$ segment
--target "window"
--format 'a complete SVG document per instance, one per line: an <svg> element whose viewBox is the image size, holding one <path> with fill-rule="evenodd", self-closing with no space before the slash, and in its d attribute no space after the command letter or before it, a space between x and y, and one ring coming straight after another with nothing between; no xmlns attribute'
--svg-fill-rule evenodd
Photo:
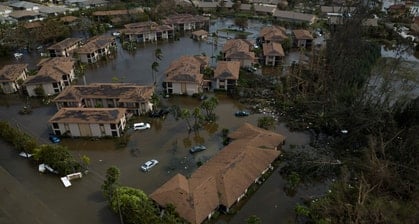
<svg viewBox="0 0 419 224"><path fill-rule="evenodd" d="M53 123L53 127L54 129L58 129L59 127L60 126L56 123Z"/></svg>
<svg viewBox="0 0 419 224"><path fill-rule="evenodd" d="M116 124L110 124L111 129L116 129Z"/></svg>

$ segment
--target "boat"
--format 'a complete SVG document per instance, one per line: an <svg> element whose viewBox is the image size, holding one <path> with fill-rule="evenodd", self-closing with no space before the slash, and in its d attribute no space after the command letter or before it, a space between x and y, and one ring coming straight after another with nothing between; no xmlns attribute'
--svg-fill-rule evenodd
<svg viewBox="0 0 419 224"><path fill-rule="evenodd" d="M23 55L23 53L16 52L15 54L14 52L14 56L17 60L20 59Z"/></svg>

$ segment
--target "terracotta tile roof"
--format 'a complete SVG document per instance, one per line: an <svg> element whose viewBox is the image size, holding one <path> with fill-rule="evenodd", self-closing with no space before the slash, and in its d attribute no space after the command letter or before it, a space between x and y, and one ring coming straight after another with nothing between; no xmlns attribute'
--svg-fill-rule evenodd
<svg viewBox="0 0 419 224"><path fill-rule="evenodd" d="M184 14L177 14L175 15L171 15L167 17L167 18L163 20L163 23L168 25L177 24L192 23L203 22L207 22L211 19L210 18L198 15Z"/></svg>
<svg viewBox="0 0 419 224"><path fill-rule="evenodd" d="M240 66L240 62L238 61L218 61L217 64L217 66L214 72L214 78L219 79L225 80L227 79L234 80L238 80L239 78Z"/></svg>
<svg viewBox="0 0 419 224"><path fill-rule="evenodd" d="M62 108L54 115L50 118L49 123L76 123L83 124L112 123L118 123L123 116L125 116L126 110L125 108Z"/></svg>
<svg viewBox="0 0 419 224"><path fill-rule="evenodd" d="M313 37L308 30L304 30L298 29L300 30L293 30L293 33L296 39L301 40L312 40L313 38Z"/></svg>
<svg viewBox="0 0 419 224"><path fill-rule="evenodd" d="M206 179L198 186L191 186L190 183L186 177L180 174L177 174L151 194L150 197L156 202L164 206L170 203L176 205L176 210L180 215L182 217L192 223L202 223L206 218L220 203L218 199L216 183L215 178L211 176Z"/></svg>
<svg viewBox="0 0 419 224"><path fill-rule="evenodd" d="M100 36L96 36L89 39L87 43L75 51L77 51L77 53L92 53L98 50L106 47L110 45L115 42L115 37L102 35Z"/></svg>
<svg viewBox="0 0 419 224"><path fill-rule="evenodd" d="M200 69L206 67L209 63L209 58L205 56L183 56L178 59L172 62L169 67L165 72L166 76L165 81L168 82L174 82L195 83L201 83L203 80L203 75Z"/></svg>
<svg viewBox="0 0 419 224"><path fill-rule="evenodd" d="M73 85L66 88L52 101L57 102L80 102L84 99L100 99L104 98L111 99L118 99L119 102L148 102L151 98L154 92L154 86L145 86L137 84L131 83L94 83L87 85Z"/></svg>
<svg viewBox="0 0 419 224"><path fill-rule="evenodd" d="M66 57L55 57L48 60L44 60L40 65L42 66L36 75L28 77L24 84L27 85L31 84L32 85L36 84L51 83L58 82L62 80L64 75L70 75L70 74L74 68L75 63L74 59Z"/></svg>
<svg viewBox="0 0 419 224"><path fill-rule="evenodd" d="M242 139L236 139L194 172L189 179L180 174L177 174L159 188L154 191L150 196L154 201L162 206L169 204L173 204L180 216L193 224L198 223L202 223L219 205L223 205L229 208L235 203L240 196L244 194L246 190L276 158L280 155L279 151L275 150L277 145L267 148L272 143L276 142L282 144L284 137L276 133L269 134L269 131L254 127L249 124L246 124L231 134ZM256 144L257 140L252 143L252 138L261 138L268 137L267 144Z"/></svg>
<svg viewBox="0 0 419 224"><path fill-rule="evenodd" d="M263 27L260 31L260 36L264 38L264 40L271 41L275 41L280 42L288 38L287 34L286 33L286 29L282 27L278 26L269 26L267 27Z"/></svg>
<svg viewBox="0 0 419 224"><path fill-rule="evenodd" d="M263 46L263 55L266 56L275 56L284 57L285 55L284 51L281 44L279 43L273 42L269 42L271 43L264 43Z"/></svg>
<svg viewBox="0 0 419 224"><path fill-rule="evenodd" d="M10 65L5 65L0 71L0 81L5 81L9 82L10 81L16 81L16 79L18 79L22 73L24 71L28 68L28 64L8 64Z"/></svg>
<svg viewBox="0 0 419 224"><path fill-rule="evenodd" d="M67 38L63 40L54 44L47 48L49 50L63 50L67 48L72 46L77 43L81 43L82 39L80 38Z"/></svg>
<svg viewBox="0 0 419 224"><path fill-rule="evenodd" d="M251 47L252 49L253 43L247 40L239 39L230 39L232 40L227 40L223 47L222 52L225 53L225 58L232 59L247 59L254 60L255 56L254 52L250 52Z"/></svg>
<svg viewBox="0 0 419 224"><path fill-rule="evenodd" d="M238 129L228 135L228 137L234 140L241 139L249 139L249 145L260 148L273 148L277 146L282 144L285 140L285 137L277 133L260 128L259 128L248 123L246 123L243 125Z"/></svg>

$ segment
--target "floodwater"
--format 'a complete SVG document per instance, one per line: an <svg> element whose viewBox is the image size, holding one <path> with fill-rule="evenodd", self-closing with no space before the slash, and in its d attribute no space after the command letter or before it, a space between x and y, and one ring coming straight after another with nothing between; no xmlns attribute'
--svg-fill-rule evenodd
<svg viewBox="0 0 419 224"><path fill-rule="evenodd" d="M120 184L140 189L149 194L178 172L187 175L195 170L198 161L205 162L218 152L222 147L221 130L225 128L233 131L245 122L257 125L257 120L263 114L252 114L247 117L235 117L234 112L239 109L245 109L247 105L242 105L223 95L216 95L220 102L215 111L218 117L217 121L196 132L188 133L185 120L178 120L169 115L165 120L140 117L139 120L151 123L152 129L141 131L127 130L131 137L127 146L119 149L111 138L97 141L78 139L63 139L61 144L67 146L76 158L86 155L90 158L89 173L80 180L73 181L71 187L65 189L58 177L38 172L35 164L19 156L13 148L0 141L0 166L5 169L1 173L0 177L7 176L11 184L2 188L2 192L14 200L12 206L1 197L0 223L4 216L5 222L29 223L12 217L20 216L21 211L30 210L35 214L45 213L45 217L38 217L38 223L57 223L52 220L59 220L62 224L71 223L87 224L98 223L113 224L119 222L119 218L109 210L99 188L103 182L107 168L114 165L121 170ZM89 67L79 83L110 82L114 76L122 81L148 84L152 83L151 65L154 60L154 49L161 48L164 56L160 63L158 81L162 80L161 73L167 68L171 61L183 55L194 55L204 53L209 56L217 54L212 43L194 41L188 37L183 37L177 41L141 46L134 54L119 48L115 58ZM245 218L254 214L262 218L263 223L285 223L293 218L293 209L300 196L288 197L282 190L284 182L276 169L271 177L231 220L231 223L243 223ZM0 120L6 120L22 130L36 137L39 143L48 143L48 119L56 112L56 108L52 105L35 108L30 115L19 115L18 111L22 108L22 103L9 99L8 103L0 105ZM287 142L285 146L309 144L309 136L305 133L291 132L281 123L276 128L277 132L287 137ZM192 108L200 104L199 99L191 97L173 97L163 100L163 104ZM160 163L148 173L140 171L140 165L150 159L157 159ZM209 149L191 156L188 152L188 148L196 144L205 144ZM36 54L25 54L21 61L35 65L39 59ZM209 30L214 30L224 26L231 26L232 20L217 20ZM257 31L259 27L264 25L251 22L249 30ZM29 199L37 203L31 207L23 202ZM17 192L13 192L7 189L19 185ZM317 188L301 189L302 194L310 191Z"/></svg>

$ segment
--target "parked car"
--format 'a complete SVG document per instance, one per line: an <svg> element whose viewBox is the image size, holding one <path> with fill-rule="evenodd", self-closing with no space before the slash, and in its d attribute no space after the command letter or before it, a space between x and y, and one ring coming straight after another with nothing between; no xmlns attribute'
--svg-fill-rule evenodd
<svg viewBox="0 0 419 224"><path fill-rule="evenodd" d="M239 117L248 116L250 113L246 111L240 110L241 111L236 111L235 114L235 116Z"/></svg>
<svg viewBox="0 0 419 224"><path fill-rule="evenodd" d="M151 127L152 126L148 123L140 122L142 123L134 123L133 127L134 129L135 130L141 130L150 129Z"/></svg>
<svg viewBox="0 0 419 224"><path fill-rule="evenodd" d="M191 154L198 152L199 152L203 151L207 149L206 146L202 145L198 145L191 147L189 151Z"/></svg>
<svg viewBox="0 0 419 224"><path fill-rule="evenodd" d="M145 172L149 171L152 167L156 166L159 162L155 159L151 159L153 160L150 160L146 162L142 165L141 164L141 169Z"/></svg>
<svg viewBox="0 0 419 224"><path fill-rule="evenodd" d="M61 140L57 135L53 134L49 134L49 140L53 143L60 143L61 141Z"/></svg>

